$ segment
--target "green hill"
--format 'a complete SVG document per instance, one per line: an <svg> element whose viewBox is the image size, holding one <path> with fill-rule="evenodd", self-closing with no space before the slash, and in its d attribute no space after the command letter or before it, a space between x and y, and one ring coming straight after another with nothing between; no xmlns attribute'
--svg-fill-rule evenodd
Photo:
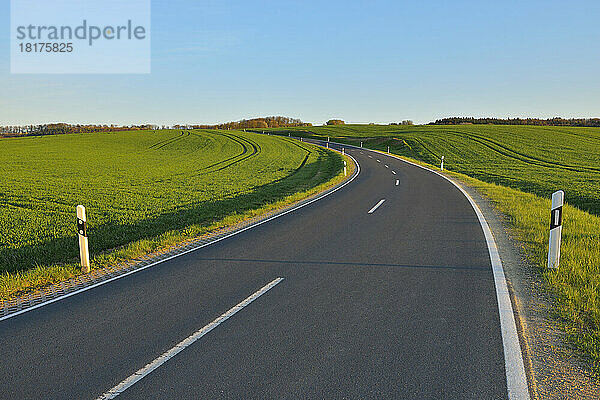
<svg viewBox="0 0 600 400"><path fill-rule="evenodd" d="M75 207L79 204L86 206L89 223L90 249L92 255L136 241L156 237L170 231L185 229L193 225L207 226L226 217L262 207L297 192L307 190L326 182L339 173L342 163L340 156L308 144L277 137L232 131L199 131L163 130L108 133L98 133L0 139L0 164L3 170L0 185L0 272L14 272L55 263L76 262L78 255L75 220Z"/></svg>

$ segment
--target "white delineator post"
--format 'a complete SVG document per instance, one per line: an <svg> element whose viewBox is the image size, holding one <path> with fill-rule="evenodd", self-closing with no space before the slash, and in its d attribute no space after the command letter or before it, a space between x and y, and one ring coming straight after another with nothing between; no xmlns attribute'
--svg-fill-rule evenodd
<svg viewBox="0 0 600 400"><path fill-rule="evenodd" d="M361 149L363 147L363 143L361 140L360 145Z"/></svg>
<svg viewBox="0 0 600 400"><path fill-rule="evenodd" d="M345 160L344 163L344 175L347 176L347 164Z"/></svg>
<svg viewBox="0 0 600 400"><path fill-rule="evenodd" d="M562 227L562 211L564 200L564 192L561 190L556 192L552 196L551 216L550 229L548 259L548 268L559 268Z"/></svg>
<svg viewBox="0 0 600 400"><path fill-rule="evenodd" d="M345 155L345 150L346 149L342 148L342 155Z"/></svg>
<svg viewBox="0 0 600 400"><path fill-rule="evenodd" d="M441 159L441 169L443 172L444 168L444 156L442 156Z"/></svg>
<svg viewBox="0 0 600 400"><path fill-rule="evenodd" d="M326 143L326 148L329 149L329 142Z"/></svg>
<svg viewBox="0 0 600 400"><path fill-rule="evenodd" d="M387 146L387 152L389 155L390 151L390 146Z"/></svg>
<svg viewBox="0 0 600 400"><path fill-rule="evenodd" d="M79 244L81 264L83 273L90 273L89 251L88 247L87 226L87 221L86 216L85 207L81 205L77 205L77 225Z"/></svg>

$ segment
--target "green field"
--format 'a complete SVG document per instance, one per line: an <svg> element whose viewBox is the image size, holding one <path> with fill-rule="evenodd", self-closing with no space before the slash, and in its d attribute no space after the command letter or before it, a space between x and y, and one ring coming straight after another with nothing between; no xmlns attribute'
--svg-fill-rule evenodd
<svg viewBox="0 0 600 400"><path fill-rule="evenodd" d="M320 138L330 136L332 140L359 145L363 140L364 146L385 151L388 145L393 153L422 161L434 165L439 165L443 154L446 168L452 171L462 173L484 181L514 188L548 198L552 192L561 189L565 191L568 203L596 215L600 215L600 128L584 128L486 125L418 126L388 126L348 125L336 127L291 128L297 133L304 132Z"/></svg>
<svg viewBox="0 0 600 400"><path fill-rule="evenodd" d="M385 151L388 145L393 153L438 167L442 154L451 175L480 191L507 217L513 232L524 244L533 263L546 283L546 288L553 300L553 314L574 350L591 362L593 372L600 375L600 128L577 128L473 125L437 126L362 126L320 127L295 129L293 134L332 140L359 145L362 140L364 147ZM563 241L561 249L561 264L558 270L546 269L551 193L559 189L565 190L567 204L564 208L563 221ZM285 136L290 129L276 131Z"/></svg>
<svg viewBox="0 0 600 400"><path fill-rule="evenodd" d="M0 164L2 168L0 187L0 270L4 274L3 286L11 276L36 267L78 262L75 208L79 203L86 207L89 224L90 250L92 256L137 241L150 239L174 231L210 225L231 215L240 215L279 201L290 195L316 187L338 175L342 164L341 156L311 145L278 137L231 131L184 131L164 130L109 133L77 134L0 140Z"/></svg>

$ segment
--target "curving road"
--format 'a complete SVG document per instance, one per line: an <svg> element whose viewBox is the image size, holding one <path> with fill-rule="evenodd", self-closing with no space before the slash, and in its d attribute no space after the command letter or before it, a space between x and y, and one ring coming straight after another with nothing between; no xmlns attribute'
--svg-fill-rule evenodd
<svg viewBox="0 0 600 400"><path fill-rule="evenodd" d="M396 398L409 399L508 399L507 381L497 298L488 250L482 228L470 204L456 187L434 174L377 153L354 149L348 151L360 164L361 172L352 183L319 201L223 241L83 293L0 322L0 398L25 399L94 399L99 398L138 399Z"/></svg>

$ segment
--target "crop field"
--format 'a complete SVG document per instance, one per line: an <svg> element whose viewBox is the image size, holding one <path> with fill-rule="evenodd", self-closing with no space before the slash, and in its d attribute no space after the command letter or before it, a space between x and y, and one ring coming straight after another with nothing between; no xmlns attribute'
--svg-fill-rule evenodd
<svg viewBox="0 0 600 400"><path fill-rule="evenodd" d="M313 188L328 181L339 173L342 163L341 156L310 145L278 137L231 131L148 131L61 135L0 140L0 163L2 170L0 185L0 273L12 273L58 263L78 262L75 208L78 204L85 205L87 212L91 256L132 242L158 236L174 230L182 230L192 225L206 226L228 216L263 207L295 193Z"/></svg>
<svg viewBox="0 0 600 400"><path fill-rule="evenodd" d="M390 126L349 125L332 127L288 128L284 132L294 129L298 133L323 139L329 136L334 140L359 145L362 140L364 146L385 151L390 145L390 152L440 166L441 156L445 156L445 167L452 171L462 173L484 181L514 188L543 197L549 197L552 192L561 189L565 191L567 203L596 215L600 215L600 128L583 128L485 125L419 126Z"/></svg>

